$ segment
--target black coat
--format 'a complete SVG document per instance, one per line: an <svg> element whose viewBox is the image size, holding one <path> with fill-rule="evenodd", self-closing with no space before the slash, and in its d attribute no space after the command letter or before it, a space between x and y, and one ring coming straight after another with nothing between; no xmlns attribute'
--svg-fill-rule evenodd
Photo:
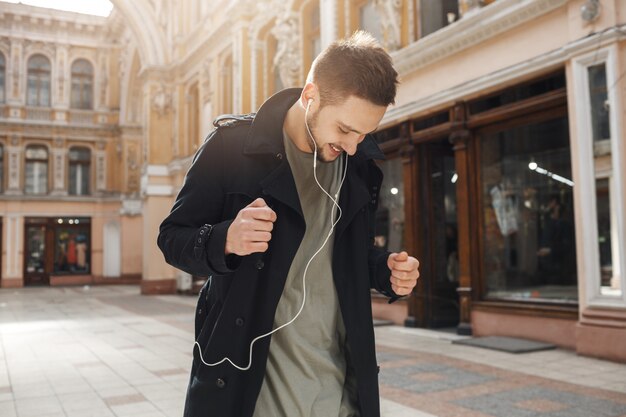
<svg viewBox="0 0 626 417"><path fill-rule="evenodd" d="M206 362L216 362L227 356L239 366L247 366L249 359L249 346L252 339L271 330L275 313L290 266L304 234L305 224L294 180L284 151L282 126L286 113L300 95L300 89L289 89L280 92L265 102L254 118L227 123L213 131L197 153L170 214L161 224L158 243L168 263L193 275L210 277L200 295L196 312L196 336ZM363 417L379 417L378 372L372 319L370 287L396 300L389 281L390 272L386 264L388 254L373 247L375 211L383 175L372 159L385 158L371 137L366 137L349 163L339 203L344 213L335 230L332 267L337 294L351 352L351 361L357 378L359 406ZM247 417L252 415L263 380L270 343L270 337L255 342L251 370L239 371L226 362L212 368L202 364L196 347L185 407L185 417ZM262 197L277 214L268 251L243 257L224 254L227 229L239 211L258 197ZM208 238L207 233L206 223L213 226Z"/></svg>

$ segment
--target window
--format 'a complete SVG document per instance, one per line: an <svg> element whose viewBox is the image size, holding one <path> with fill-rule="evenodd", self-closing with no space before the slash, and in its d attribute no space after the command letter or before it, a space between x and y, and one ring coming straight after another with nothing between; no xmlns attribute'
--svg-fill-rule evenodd
<svg viewBox="0 0 626 417"><path fill-rule="evenodd" d="M46 147L42 146L27 146L25 154L26 158L25 171L25 194L38 195L47 194L48 190L48 151Z"/></svg>
<svg viewBox="0 0 626 417"><path fill-rule="evenodd" d="M6 92L5 94L6 89L5 85L6 75L6 66L5 59L4 55L0 53L0 103L4 103L6 100Z"/></svg>
<svg viewBox="0 0 626 417"><path fill-rule="evenodd" d="M399 252L405 248L404 239L404 228L405 224L404 215L404 195L403 166L400 158L395 158L379 163L379 166L383 173L384 179L379 196L379 205L376 214L376 218L375 237L374 242L375 246L394 252Z"/></svg>
<svg viewBox="0 0 626 417"><path fill-rule="evenodd" d="M442 28L455 21L458 17L458 0L419 0L420 28L420 36L424 37Z"/></svg>
<svg viewBox="0 0 626 417"><path fill-rule="evenodd" d="M69 194L78 196L90 194L90 177L91 153L88 148L75 147L70 149L69 154Z"/></svg>
<svg viewBox="0 0 626 417"><path fill-rule="evenodd" d="M384 40L382 35L380 19L379 13L376 9L375 0L369 0L363 4L359 8L359 27L373 35L377 39L382 42Z"/></svg>
<svg viewBox="0 0 626 417"><path fill-rule="evenodd" d="M90 274L90 218L58 218L53 228L55 240L54 267L54 273L59 275L76 274Z"/></svg>
<svg viewBox="0 0 626 417"><path fill-rule="evenodd" d="M50 107L51 77L51 70L50 61L44 55L33 55L28 61L27 92L27 105L31 106Z"/></svg>
<svg viewBox="0 0 626 417"><path fill-rule="evenodd" d="M90 62L84 59L78 59L72 64L71 73L72 84L71 95L71 107L78 109L93 109L93 68Z"/></svg>
<svg viewBox="0 0 626 417"><path fill-rule="evenodd" d="M566 303L576 303L578 299L573 202L573 188L568 123L567 116L554 119L510 128L492 133L480 134L481 160L483 270L485 278L486 299L531 300L545 300Z"/></svg>

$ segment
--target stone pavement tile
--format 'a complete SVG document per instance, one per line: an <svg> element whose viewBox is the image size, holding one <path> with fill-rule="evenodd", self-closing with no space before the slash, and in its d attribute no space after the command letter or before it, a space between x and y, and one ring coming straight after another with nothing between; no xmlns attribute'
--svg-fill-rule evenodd
<svg viewBox="0 0 626 417"><path fill-rule="evenodd" d="M587 387L524 374L436 354L395 349L387 346L379 346L379 359L385 358L397 360L389 362L380 361L381 371L380 376L381 396L407 406L444 417L460 416L467 417L528 417L540 415L547 417L576 417L585 415L579 410L584 410L587 417L613 417L626 413L626 395L616 392ZM397 361L398 356L413 357L413 364L406 365L407 359Z"/></svg>
<svg viewBox="0 0 626 417"><path fill-rule="evenodd" d="M24 400L33 398L46 397L50 397L55 395L54 391L47 381L39 379L40 380L31 384L12 384L13 395L16 400Z"/></svg>
<svg viewBox="0 0 626 417"><path fill-rule="evenodd" d="M16 399L16 405L19 417L41 417L50 414L54 414L65 415L60 402L56 396L49 396L45 397L41 397L24 399Z"/></svg>
<svg viewBox="0 0 626 417"><path fill-rule="evenodd" d="M113 397L128 396L139 394L139 392L133 387L127 384L123 384L118 386L99 390L95 392L103 399L105 399Z"/></svg>
<svg viewBox="0 0 626 417"><path fill-rule="evenodd" d="M104 398L104 400L107 406L111 407L143 402L147 400L141 393L136 394L116 396Z"/></svg>
<svg viewBox="0 0 626 417"><path fill-rule="evenodd" d="M90 410L91 409L106 408L106 403L94 392L89 393L84 393L62 394L57 396L63 408L66 413L78 411Z"/></svg>
<svg viewBox="0 0 626 417"><path fill-rule="evenodd" d="M435 416L424 412L418 411L413 408L408 407L390 400L385 399L381 399L380 403L381 413L381 417L437 417Z"/></svg>
<svg viewBox="0 0 626 417"><path fill-rule="evenodd" d="M136 402L128 404L120 405L114 405L110 407L116 416L121 417L136 417L141 415L160 416L161 412L153 405L147 401L140 402Z"/></svg>
<svg viewBox="0 0 626 417"><path fill-rule="evenodd" d="M115 417L115 413L107 407L103 408L94 408L96 407L86 410L66 411L67 417Z"/></svg>
<svg viewBox="0 0 626 417"><path fill-rule="evenodd" d="M0 404L0 416L5 417L17 417L17 413L15 403L14 401L1 401Z"/></svg>

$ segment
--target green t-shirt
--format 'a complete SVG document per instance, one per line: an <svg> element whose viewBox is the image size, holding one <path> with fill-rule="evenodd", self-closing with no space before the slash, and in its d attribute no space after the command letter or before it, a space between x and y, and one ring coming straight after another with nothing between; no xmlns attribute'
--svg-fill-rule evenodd
<svg viewBox="0 0 626 417"><path fill-rule="evenodd" d="M272 335L265 377L256 405L254 417L358 417L356 402L356 384L354 373L347 366L346 335L332 274L333 233L324 247L311 262L306 275L306 301L300 316L291 324ZM331 224L331 212L337 214L335 206L316 184L313 174L313 154L303 153L285 133L284 140L287 158L292 171L306 224L305 234L289 270L284 289L275 314L274 323L275 328L289 321L296 315L302 304L303 292L303 275L307 262L316 253L327 237ZM319 182L333 198L338 191L343 173L343 156L332 162L318 162L316 171Z"/></svg>

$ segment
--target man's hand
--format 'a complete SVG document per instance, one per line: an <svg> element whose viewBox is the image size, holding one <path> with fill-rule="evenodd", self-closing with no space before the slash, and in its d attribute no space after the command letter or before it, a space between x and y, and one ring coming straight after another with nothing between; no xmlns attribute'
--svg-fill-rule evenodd
<svg viewBox="0 0 626 417"><path fill-rule="evenodd" d="M419 265L419 261L415 258L410 256L404 250L400 253L393 253L389 255L387 265L391 272L390 280L392 285L392 289L396 294L401 296L410 294L412 290L415 286L419 277L419 273L418 269Z"/></svg>
<svg viewBox="0 0 626 417"><path fill-rule="evenodd" d="M276 214L266 203L262 198L258 198L241 210L229 227L226 238L225 255L234 254L243 256L258 252L264 252L268 249L274 222L277 218Z"/></svg>

